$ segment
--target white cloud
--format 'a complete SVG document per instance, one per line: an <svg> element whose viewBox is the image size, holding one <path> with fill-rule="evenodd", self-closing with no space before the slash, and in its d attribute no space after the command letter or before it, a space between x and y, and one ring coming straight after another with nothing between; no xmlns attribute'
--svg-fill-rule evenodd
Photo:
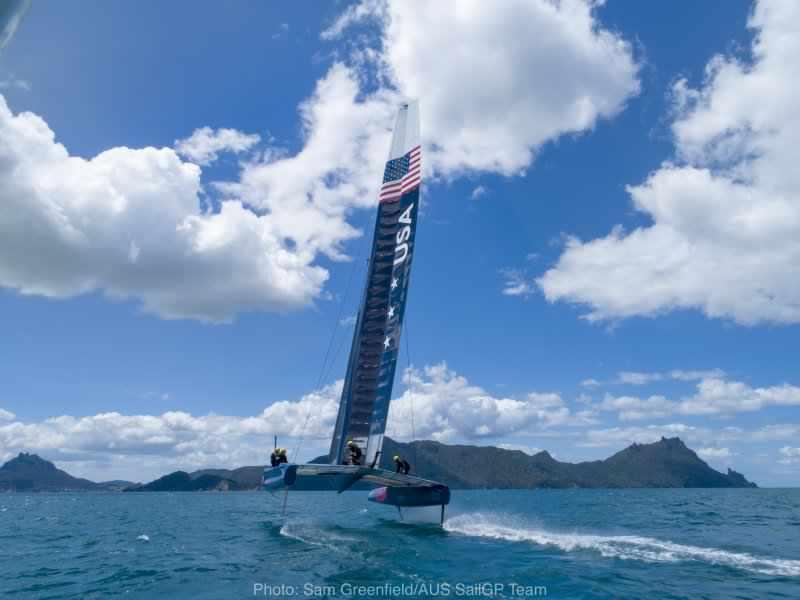
<svg viewBox="0 0 800 600"><path fill-rule="evenodd" d="M471 199L476 200L487 195L488 194L488 190L484 185L480 185L475 187L472 191L470 195Z"/></svg>
<svg viewBox="0 0 800 600"><path fill-rule="evenodd" d="M502 449L516 451L520 451L524 453L532 456L542 451L542 449L540 448L527 445L511 443L501 443L496 446Z"/></svg>
<svg viewBox="0 0 800 600"><path fill-rule="evenodd" d="M619 420L638 420L652 418L661 418L669 416L675 412L675 403L668 400L663 396L659 395L654 395L647 398L642 398L631 396L625 396L615 397L607 393L600 405L601 410L617 412Z"/></svg>
<svg viewBox="0 0 800 600"><path fill-rule="evenodd" d="M526 297L536 292L533 282L526 277L523 271L517 269L508 268L500 270L505 280L502 294L509 296L522 296Z"/></svg>
<svg viewBox="0 0 800 600"><path fill-rule="evenodd" d="M677 414L686 415L731 415L737 413L758 411L775 406L800 406L800 387L785 384L754 388L742 382L728 381L721 378L705 378L698 382L695 393L679 400L669 400L660 394L644 398L633 396L623 396L617 397L607 394L600 406L601 410L617 412L620 419L625 420L657 419Z"/></svg>
<svg viewBox="0 0 800 600"><path fill-rule="evenodd" d="M672 379L682 381L691 381L714 378L718 379L725 378L726 374L722 369L710 369L708 370L673 370L668 373L668 376Z"/></svg>
<svg viewBox="0 0 800 600"><path fill-rule="evenodd" d="M711 369L709 370L673 370L665 373L657 372L638 372L622 371L618 373L614 383L632 385L646 385L651 383L670 379L681 381L693 381L711 378L724 378L725 372L720 369Z"/></svg>
<svg viewBox="0 0 800 600"><path fill-rule="evenodd" d="M206 415L198 416L177 410L158 415L128 415L112 412L80 417L64 415L33 422L23 422L7 411L0 412L0 417L8 422L0 424L0 460L7 460L20 451L35 452L66 466L70 471L99 478L143 478L159 476L173 469L196 469L212 466L230 467L264 463L273 435L279 436L279 443L293 451L299 445L302 461L326 453L335 422L343 384L341 380L293 401L277 401L255 416ZM405 372L406 391L391 403L388 434L408 439L411 435L413 418L416 437L451 441L485 439L513 434L539 432L557 426L587 425L594 422L587 411L572 414L558 394L530 392L520 398L494 397L442 364Z"/></svg>
<svg viewBox="0 0 800 600"><path fill-rule="evenodd" d="M200 168L181 161L172 149L115 147L88 160L68 154L42 119L31 113L13 114L0 96L0 201L4 210L0 225L0 285L26 293L61 299L100 289L113 298L139 298L145 311L167 318L195 318L208 321L223 321L244 310L287 310L307 305L321 292L328 271L312 264L320 245L289 244L281 223L271 215L258 216L236 201L224 201L218 214L199 211Z"/></svg>
<svg viewBox="0 0 800 600"><path fill-rule="evenodd" d="M0 90L5 89L17 89L25 91L30 91L32 88L30 81L22 79L17 78L12 75L7 75L4 79L0 80Z"/></svg>
<svg viewBox="0 0 800 600"><path fill-rule="evenodd" d="M634 443L650 443L658 441L663 437L681 437L684 442L708 441L713 440L713 434L709 430L680 423L672 423L663 425L651 425L640 427L618 427L587 431L583 441L579 445L591 447L602 447L626 445Z"/></svg>
<svg viewBox="0 0 800 600"><path fill-rule="evenodd" d="M778 462L787 465L800 463L800 447L796 447L784 446L779 450L781 457Z"/></svg>
<svg viewBox="0 0 800 600"><path fill-rule="evenodd" d="M752 64L745 64L732 57L715 57L709 64L703 86L695 91L683 79L674 86L676 118L672 126L678 162L664 164L642 184L628 188L636 208L652 220L652 224L627 233L617 226L607 237L586 242L571 238L555 267L546 272L538 281L549 301L564 300L589 306L586 318L593 321L635 316L655 316L674 309L697 308L710 317L729 318L746 325L761 322L800 323L800 172L796 167L796 148L800 142L800 122L797 110L800 96L800 3L775 0L759 0L748 25L756 30Z"/></svg>
<svg viewBox="0 0 800 600"><path fill-rule="evenodd" d="M622 372L619 372L617 379L617 383L633 385L644 385L655 381L659 381L663 379L663 375L659 373Z"/></svg>
<svg viewBox="0 0 800 600"><path fill-rule="evenodd" d="M381 75L407 96L423 98L423 135L434 171L446 175L467 171L490 171L510 175L522 171L531 163L537 147L564 134L590 130L600 118L610 118L622 109L626 100L639 92L636 67L629 45L619 36L601 27L593 14L595 3L582 0L566 0L556 3L543 0L515 0L501 3L400 1L384 3L368 0L349 8L322 36L328 39L341 35L345 28L364 19L376 20L382 26L382 44L376 60L383 67Z"/></svg>
<svg viewBox="0 0 800 600"><path fill-rule="evenodd" d="M111 473L113 477L132 477L159 476L169 469L193 469L212 466L236 467L245 464L264 464L274 434L290 449L302 438L304 442L302 457L308 460L325 450L335 421L342 385L341 381L301 397L299 401L274 403L258 415L246 417L214 415L194 416L185 412L173 411L158 415L128 415L112 412L80 417L64 415L29 423L14 421L0 425L0 458L6 460L20 451L35 452L62 463L79 463L80 472L108 472L117 468L120 473ZM144 471L136 466L139 459L146 461Z"/></svg>
<svg viewBox="0 0 800 600"><path fill-rule="evenodd" d="M760 428L752 433L752 439L756 441L769 441L792 440L800 438L800 424L781 424L777 425L771 425Z"/></svg>
<svg viewBox="0 0 800 600"><path fill-rule="evenodd" d="M581 382L581 385L585 387L598 387L609 384L616 385L647 385L656 382L669 380L686 381L684 382L713 378L723 378L727 375L722 369L709 369L707 370L674 370L667 372L650 372L620 371L613 380L604 382L593 378L587 379Z"/></svg>
<svg viewBox="0 0 800 600"><path fill-rule="evenodd" d="M0 421L10 421L15 419L15 415L14 413L4 409L0 408Z"/></svg>
<svg viewBox="0 0 800 600"><path fill-rule="evenodd" d="M378 21L385 17L387 6L386 0L363 0L350 6L334 20L334 22L321 33L321 38L325 40L333 40L339 38L347 28L355 24L370 20L374 20Z"/></svg>
<svg viewBox="0 0 800 600"><path fill-rule="evenodd" d="M348 9L327 37L370 15L379 20L383 45L365 63L363 50L353 50L351 67L336 62L317 83L314 94L300 106L304 144L294 156L272 145L242 164L239 178L212 186L225 198L218 213L200 211L200 168L225 151L246 152L259 142L258 136L229 129L202 128L175 144L178 150L113 148L87 160L69 154L43 120L31 113L11 114L4 102L0 106L0 197L6 217L0 224L0 286L59 299L98 290L112 297L138 299L145 311L162 317L225 321L246 310L284 311L308 305L321 294L329 272L316 263L320 255L345 261L343 243L361 234L347 220L354 209L373 208L392 123L400 98L425 91L422 115L428 164L444 177L466 170L517 173L529 164L537 147L563 134L591 129L599 118L612 117L638 89L637 70L626 42L599 26L587 1L567 0L558 4L532 0L493 6L465 3L454 6L366 3ZM442 11L459 16L441 31ZM508 35L519 33L520 44L508 45ZM429 61L428 56L447 54L448 61ZM181 161L179 152L195 163Z"/></svg>
<svg viewBox="0 0 800 600"><path fill-rule="evenodd" d="M697 454L702 458L707 460L724 459L730 458L736 454L732 453L728 447L702 447L697 450Z"/></svg>
<svg viewBox="0 0 800 600"><path fill-rule="evenodd" d="M697 385L697 393L690 397L681 401L676 408L679 413L690 415L730 414L738 412L749 412L758 411L770 406L800 406L800 387L785 384L767 387L754 388L744 383L719 379L704 379Z"/></svg>
<svg viewBox="0 0 800 600"><path fill-rule="evenodd" d="M449 369L445 363L426 367L422 371L411 369L406 371L404 381L409 388L390 405L389 434L404 438L412 436L412 422L415 426L416 438L429 438L443 441L500 436L557 425L578 425L591 423L588 413L572 414L559 394L532 392L520 398L495 397L480 387L469 383L466 378Z"/></svg>
<svg viewBox="0 0 800 600"><path fill-rule="evenodd" d="M197 164L205 166L217 160L219 154L224 152L239 153L246 152L261 141L259 134L247 134L233 129L221 128L216 130L209 127L202 127L194 131L190 137L175 141L175 148L178 153Z"/></svg>
<svg viewBox="0 0 800 600"><path fill-rule="evenodd" d="M350 315L339 320L340 326L347 328L355 325L357 321L357 315Z"/></svg>

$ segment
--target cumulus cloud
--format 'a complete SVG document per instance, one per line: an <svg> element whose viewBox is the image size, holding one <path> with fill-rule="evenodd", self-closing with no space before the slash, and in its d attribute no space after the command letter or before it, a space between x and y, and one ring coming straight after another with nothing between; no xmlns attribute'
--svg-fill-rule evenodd
<svg viewBox="0 0 800 600"><path fill-rule="evenodd" d="M613 383L631 385L646 385L652 383L671 379L681 381L693 381L712 378L721 378L725 376L725 372L720 369L711 369L709 370L674 370L667 372L642 372L622 371L618 373L616 379Z"/></svg>
<svg viewBox="0 0 800 600"><path fill-rule="evenodd" d="M472 2L443 3L416 1L389 2L384 20L383 57L388 73L406 95L425 98L426 127L422 133L431 146L433 168L446 174L475 169L512 175L527 168L539 146L565 133L578 132L592 128L598 119L612 117L622 109L627 98L639 92L637 69L628 44L617 35L601 27L593 15L594 3L581 0L567 0L557 3L540 0L517 0L500 3ZM430 60L435 56L447 60Z"/></svg>
<svg viewBox="0 0 800 600"><path fill-rule="evenodd" d="M382 32L381 46L374 60L382 66L382 74L401 94L424 98L423 134L434 171L446 175L469 171L490 171L509 175L519 173L530 164L539 146L564 134L590 130L599 119L612 117L622 109L626 100L639 92L638 67L633 59L630 46L621 37L601 27L594 14L595 3L582 0L566 0L556 3L543 0L517 0L497 4L466 1L443 3L417 1L379 2L368 0L348 8L322 36L328 39L340 36L347 27L367 19L378 23ZM430 60L435 56L447 60Z"/></svg>
<svg viewBox="0 0 800 600"><path fill-rule="evenodd" d="M24 422L5 410L0 415L0 460L6 460L20 451L36 452L50 459L73 465L83 474L120 470L114 476L141 477L143 467L148 476L162 475L168 469L195 469L213 466L237 466L263 463L274 434L289 450L299 449L304 460L326 453L336 420L343 382L340 380L295 400L277 401L255 416L209 415L197 416L179 410L156 415L129 415L113 412L84 416L61 415L34 422ZM421 370L408 369L403 377L408 389L390 405L388 435L402 438L435 439L445 441L466 441L538 432L558 426L576 426L594 423L590 411L571 412L559 394L531 392L518 398L493 396L441 363Z"/></svg>
<svg viewBox="0 0 800 600"><path fill-rule="evenodd" d="M216 214L199 211L200 168L184 162L169 148L113 148L87 160L70 154L42 119L31 113L13 114L0 95L0 202L3 210L0 219L0 286L56 299L98 290L114 298L138 298L145 311L167 318L195 318L208 321L223 321L244 310L286 310L307 305L320 293L328 272L313 263L318 248L289 243L280 223L272 215L257 216L238 201L225 201Z"/></svg>
<svg viewBox="0 0 800 600"><path fill-rule="evenodd" d="M573 414L559 394L531 392L519 398L495 397L447 367L446 362L432 366L427 366L422 370L410 369L405 372L404 381L407 387L406 391L390 405L389 434L403 438L412 436L412 423L415 427L414 434L419 438L429 438L441 441L495 437L559 425L581 425L593 422L588 411Z"/></svg>
<svg viewBox="0 0 800 600"><path fill-rule="evenodd" d="M796 447L784 446L779 450L781 457L778 462L785 465L796 464L800 463L800 447Z"/></svg>
<svg viewBox="0 0 800 600"><path fill-rule="evenodd" d="M230 129L201 128L171 149L115 147L88 159L70 155L41 118L29 113L12 114L3 101L0 110L0 196L4 215L0 222L0 286L59 299L97 290L111 297L139 300L145 311L166 318L194 318L213 322L227 321L245 310L285 311L309 305L321 295L329 272L317 263L320 256L347 261L343 244L361 234L348 220L354 210L373 207L396 107L404 96L424 93L423 122L428 170L449 177L468 170L515 174L530 164L537 147L561 135L588 130L601 118L612 117L638 89L637 68L626 42L600 26L593 13L593 2L569 0L559 3L530 0L492 6L468 2L452 5L365 2L348 9L324 37L332 37L364 18L376 18L382 39L365 62L364 48L352 50L345 62L335 62L299 108L303 144L294 155L271 145L242 164L237 178L212 184L223 199L218 211L200 211L201 169L222 153L251 151L260 137ZM447 61L428 61L434 55L449 56ZM519 38L519 44L507 44L509 34Z"/></svg>
<svg viewBox="0 0 800 600"><path fill-rule="evenodd" d="M704 379L697 385L697 393L690 397L681 401L676 409L683 414L699 415L722 414L732 414L738 412L751 412L761 410L770 406L800 406L800 387L787 384L765 387L754 388L742 382L728 381L720 379Z"/></svg>
<svg viewBox="0 0 800 600"><path fill-rule="evenodd" d="M650 372L622 371L618 372L615 378L604 382L593 378L585 379L580 384L585 387L600 387L604 385L629 385L640 386L668 380L674 380L687 382L713 378L723 379L727 374L721 369L693 370L683 370L677 369L666 372Z"/></svg>
<svg viewBox="0 0 800 600"><path fill-rule="evenodd" d="M623 396L615 397L607 393L600 405L601 410L616 412L620 420L638 420L650 418L661 418L671 416L675 411L675 403L660 395L654 395L647 398L641 398L633 396Z"/></svg>
<svg viewBox="0 0 800 600"><path fill-rule="evenodd" d="M215 129L208 127L202 127L194 131L190 137L175 141L175 148L178 153L195 163L204 166L216 161L220 153L226 152L237 153L246 152L261 141L259 134L247 134L234 129L223 128Z"/></svg>
<svg viewBox="0 0 800 600"><path fill-rule="evenodd" d="M137 460L142 459L146 462L145 472L147 476L161 475L166 468L188 469L215 466L235 467L245 464L263 464L274 435L296 443L304 439L303 458L309 459L325 450L334 424L342 385L340 381L301 397L301 400L276 402L257 415L244 417L217 415L195 416L185 412L173 411L157 415L128 415L112 412L80 417L64 415L29 423L18 421L9 413L11 422L0 425L0 458L6 460L18 452L25 451L37 452L52 460L78 464L79 469L90 469L94 472L117 468L124 472L113 476L143 477L143 472L137 469Z"/></svg>
<svg viewBox="0 0 800 600"><path fill-rule="evenodd" d="M590 307L585 317L592 321L658 315L674 309L695 308L712 317L732 319L741 324L800 322L800 178L795 163L795 149L800 142L800 121L797 117L800 87L800 4L775 0L759 0L748 24L756 33L752 49L752 65L733 57L716 56L708 65L704 85L693 90L684 79L674 85L676 117L672 125L677 157L651 174L645 182L628 188L636 209L651 219L653 224L626 232L618 226L606 237L585 242L571 237L556 265L537 280L549 301L565 300Z"/></svg>
<svg viewBox="0 0 800 600"><path fill-rule="evenodd" d="M677 400L670 400L661 395L655 395L645 398L634 396L614 396L608 393L600 405L601 410L616 412L621 420L659 419L677 414L690 416L707 415L732 415L736 413L759 411L774 406L800 406L800 388L786 383L779 385L754 388L742 382L730 381L720 378L713 377L703 379L697 383L695 394Z"/></svg>
<svg viewBox="0 0 800 600"><path fill-rule="evenodd" d="M702 447L697 450L697 454L704 459L725 459L730 458L735 455L726 447Z"/></svg>
<svg viewBox="0 0 800 600"><path fill-rule="evenodd" d="M358 71L337 62L317 84L313 95L299 106L305 145L294 155L274 157L264 162L253 162L245 165L238 181L218 184L218 188L227 196L241 199L268 212L272 221L297 246L324 253L334 260L345 259L340 247L343 242L361 234L346 221L349 211L355 208L370 208L374 206L390 139L390 130L400 100L394 91L378 90L371 94L362 95Z"/></svg>
<svg viewBox="0 0 800 600"><path fill-rule="evenodd" d="M16 415L13 413L7 410L0 408L0 421L9 421L14 420Z"/></svg>

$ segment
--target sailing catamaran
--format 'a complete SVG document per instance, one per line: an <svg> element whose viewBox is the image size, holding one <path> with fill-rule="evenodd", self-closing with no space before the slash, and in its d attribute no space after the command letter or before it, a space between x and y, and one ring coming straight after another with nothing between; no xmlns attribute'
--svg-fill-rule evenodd
<svg viewBox="0 0 800 600"><path fill-rule="evenodd" d="M379 468L379 464L395 373L413 255L421 179L421 154L418 103L410 102L401 106L397 116L388 160L385 166L366 284L358 315L341 399L327 464L286 464L265 468L263 475L263 489L273 491L283 489L331 489L341 493L361 480L379 487L370 492L368 499L373 502L400 507L441 506L441 520L450 498L450 489L444 484ZM351 442L364 449L360 464L348 464L347 447Z"/></svg>

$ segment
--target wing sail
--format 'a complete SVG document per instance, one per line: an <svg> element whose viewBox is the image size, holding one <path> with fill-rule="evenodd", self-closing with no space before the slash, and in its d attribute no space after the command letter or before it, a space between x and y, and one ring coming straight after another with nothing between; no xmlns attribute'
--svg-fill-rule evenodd
<svg viewBox="0 0 800 600"><path fill-rule="evenodd" d="M343 464L347 440L352 439L365 449L364 465L373 465L382 446L397 360L414 248L421 179L421 153L417 102L402 105L399 111L379 198L379 204L365 289L357 319L345 381L329 456L331 464Z"/></svg>

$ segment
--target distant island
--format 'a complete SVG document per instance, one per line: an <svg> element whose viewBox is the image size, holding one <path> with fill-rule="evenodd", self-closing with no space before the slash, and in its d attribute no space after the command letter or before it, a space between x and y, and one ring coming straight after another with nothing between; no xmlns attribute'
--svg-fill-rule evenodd
<svg viewBox="0 0 800 600"><path fill-rule="evenodd" d="M0 491L17 491L21 492L34 491L121 491L137 484L132 482L119 480L104 482L95 482L85 479L73 477L64 471L59 469L52 463L34 454L20 453L18 456L4 464L0 469Z"/></svg>
<svg viewBox="0 0 800 600"><path fill-rule="evenodd" d="M432 441L398 442L386 437L381 466L391 468L391 456L400 454L412 462L415 474L445 483L454 489L608 488L752 488L757 486L739 473L730 469L725 473L714 470L676 436L648 444L634 444L604 460L572 463L558 461L545 451L530 455L518 450L462 445L448 445ZM239 491L260 489L263 466L247 466L234 469L205 469L192 472L176 471L146 484L118 480L98 483L74 477L34 454L22 453L0 467L0 491L116 491L137 492L160 491ZM326 457L319 457L313 462L325 462Z"/></svg>

